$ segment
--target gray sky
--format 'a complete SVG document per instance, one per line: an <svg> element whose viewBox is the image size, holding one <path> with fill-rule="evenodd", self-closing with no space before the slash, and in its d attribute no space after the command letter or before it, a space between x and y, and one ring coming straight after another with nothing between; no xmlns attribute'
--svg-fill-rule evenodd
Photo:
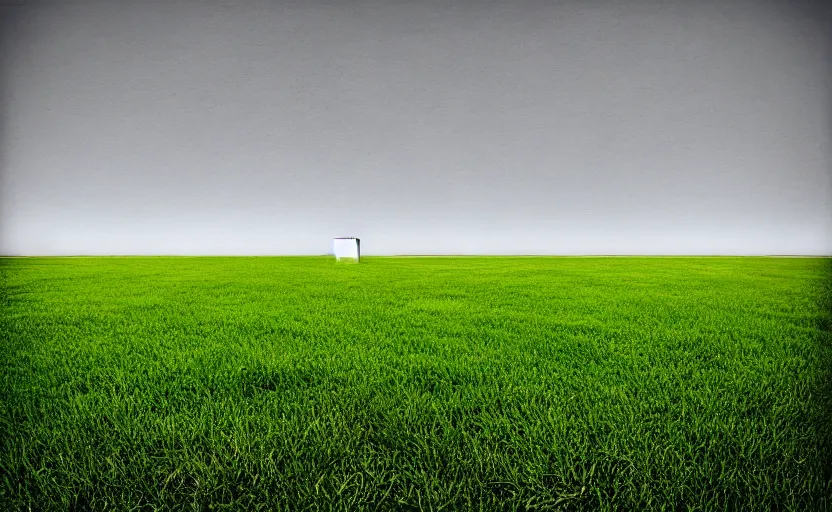
<svg viewBox="0 0 832 512"><path fill-rule="evenodd" d="M832 119L830 18L819 3L776 1L454 1L79 0L0 0L18 5L4 8L0 72L0 254L324 254L335 236L360 236L365 254L832 254Z"/></svg>

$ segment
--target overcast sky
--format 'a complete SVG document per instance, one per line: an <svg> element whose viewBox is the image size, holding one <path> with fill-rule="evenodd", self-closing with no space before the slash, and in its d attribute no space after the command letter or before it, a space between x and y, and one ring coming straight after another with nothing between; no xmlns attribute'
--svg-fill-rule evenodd
<svg viewBox="0 0 832 512"><path fill-rule="evenodd" d="M567 1L135 0L2 0L0 65L0 253L16 255L77 254L325 254L335 236L358 236L365 254L832 254L832 40L823 2L765 1Z"/></svg>

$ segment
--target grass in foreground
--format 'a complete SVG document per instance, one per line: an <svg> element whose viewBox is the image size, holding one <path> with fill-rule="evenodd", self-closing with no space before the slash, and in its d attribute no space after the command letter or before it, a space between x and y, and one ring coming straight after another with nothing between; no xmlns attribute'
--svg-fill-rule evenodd
<svg viewBox="0 0 832 512"><path fill-rule="evenodd" d="M330 258L34 258L0 260L0 414L0 509L257 509L592 510L821 510L832 507L832 412L831 260L742 258L363 258L359 265L338 265Z"/></svg>

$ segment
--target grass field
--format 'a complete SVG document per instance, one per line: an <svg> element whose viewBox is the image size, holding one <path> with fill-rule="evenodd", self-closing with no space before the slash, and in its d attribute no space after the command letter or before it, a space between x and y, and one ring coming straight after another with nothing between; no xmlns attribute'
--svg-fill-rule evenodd
<svg viewBox="0 0 832 512"><path fill-rule="evenodd" d="M537 510L823 510L832 508L832 260L773 258L363 258L359 265L342 265L329 258L9 258L0 260L1 477L2 510L192 510Z"/></svg>

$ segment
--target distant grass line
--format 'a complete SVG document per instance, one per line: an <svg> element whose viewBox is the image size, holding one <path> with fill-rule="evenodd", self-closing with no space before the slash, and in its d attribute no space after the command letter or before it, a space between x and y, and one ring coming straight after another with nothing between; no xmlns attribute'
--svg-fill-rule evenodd
<svg viewBox="0 0 832 512"><path fill-rule="evenodd" d="M0 266L0 510L828 510L832 503L832 261L824 258L712 257L362 257L360 264L338 265L332 257L180 257L2 258Z"/></svg>
<svg viewBox="0 0 832 512"><path fill-rule="evenodd" d="M686 254L672 255L628 254L624 255L616 254L476 254L365 254L360 257L383 258L583 258L686 258L804 258L815 259L832 258L832 255L803 255L799 254L791 255L786 254L764 255L753 254L743 255L730 255L718 254L708 255ZM46 258L206 258L328 258L335 258L332 253L316 255L308 254L287 255L281 254L212 254L198 255L166 254L133 255L129 254L97 255L0 255L0 259L29 258L41 259Z"/></svg>

